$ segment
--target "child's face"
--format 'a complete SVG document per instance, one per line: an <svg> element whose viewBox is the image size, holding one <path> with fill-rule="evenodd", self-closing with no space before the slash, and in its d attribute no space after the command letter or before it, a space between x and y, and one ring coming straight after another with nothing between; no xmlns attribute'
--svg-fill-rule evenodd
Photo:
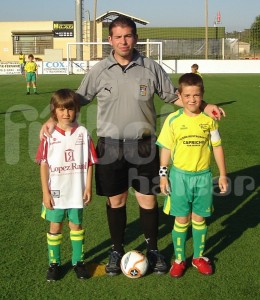
<svg viewBox="0 0 260 300"><path fill-rule="evenodd" d="M183 104L184 110L187 114L191 116L195 114L199 114L201 112L200 108L202 101L203 93L202 95L200 87L196 86L184 86L182 87L182 91L179 95L180 98Z"/></svg>
<svg viewBox="0 0 260 300"><path fill-rule="evenodd" d="M76 114L75 109L70 109L62 107L57 107L55 111L57 119L59 125L63 127L63 126L65 127L71 125L75 120Z"/></svg>

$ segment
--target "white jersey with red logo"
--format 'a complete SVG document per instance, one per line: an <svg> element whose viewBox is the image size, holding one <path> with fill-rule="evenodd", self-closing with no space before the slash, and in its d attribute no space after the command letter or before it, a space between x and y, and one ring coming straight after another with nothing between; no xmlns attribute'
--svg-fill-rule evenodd
<svg viewBox="0 0 260 300"><path fill-rule="evenodd" d="M93 142L86 128L82 126L78 126L70 131L65 131L57 127L52 134L52 137L41 141L36 156L36 160L39 164L43 161L49 164L49 188L55 203L54 208L64 209L69 208L83 208L83 194L85 190L88 166L97 162L97 158Z"/></svg>

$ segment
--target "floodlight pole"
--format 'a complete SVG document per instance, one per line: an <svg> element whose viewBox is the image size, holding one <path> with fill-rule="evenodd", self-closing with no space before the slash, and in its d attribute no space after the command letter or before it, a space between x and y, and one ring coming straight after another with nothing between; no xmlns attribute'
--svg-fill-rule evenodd
<svg viewBox="0 0 260 300"><path fill-rule="evenodd" d="M96 13L97 9L97 0L94 0L94 11L93 16L94 14L93 21L93 41L94 43L97 42L96 35L96 19L97 11ZM93 55L95 59L96 56L96 45L94 45L93 48Z"/></svg>
<svg viewBox="0 0 260 300"><path fill-rule="evenodd" d="M205 0L205 59L208 59L208 0Z"/></svg>
<svg viewBox="0 0 260 300"><path fill-rule="evenodd" d="M82 0L76 0L76 36L76 42L82 42ZM79 44L76 49L76 54L77 60L83 60L82 46Z"/></svg>

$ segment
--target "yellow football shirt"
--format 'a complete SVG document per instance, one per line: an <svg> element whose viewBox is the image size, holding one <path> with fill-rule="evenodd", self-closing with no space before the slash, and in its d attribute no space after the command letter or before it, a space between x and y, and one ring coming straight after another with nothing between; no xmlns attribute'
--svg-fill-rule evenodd
<svg viewBox="0 0 260 300"><path fill-rule="evenodd" d="M37 64L34 62L27 62L24 69L25 69L26 72L36 72L36 71L38 68Z"/></svg>
<svg viewBox="0 0 260 300"><path fill-rule="evenodd" d="M156 143L160 146L171 150L171 156L173 165L177 168L187 171L195 172L209 169L210 163L210 158L212 146L215 147L221 145L221 139L218 130L218 123L203 112L194 117L188 117L181 108L177 111L169 115L166 119Z"/></svg>
<svg viewBox="0 0 260 300"><path fill-rule="evenodd" d="M21 55L19 55L19 63L21 64L25 63L25 55L23 54Z"/></svg>

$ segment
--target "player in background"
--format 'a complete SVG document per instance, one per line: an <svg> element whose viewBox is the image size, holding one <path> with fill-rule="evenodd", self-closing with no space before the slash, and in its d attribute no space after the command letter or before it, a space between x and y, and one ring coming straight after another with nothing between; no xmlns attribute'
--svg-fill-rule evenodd
<svg viewBox="0 0 260 300"><path fill-rule="evenodd" d="M219 180L220 193L225 193L228 187L226 174L226 170L223 150L217 122L201 111L200 107L204 92L203 79L196 74L188 73L180 77L179 82L179 98L183 104L183 108L169 115L165 121L157 141L157 145L161 146L160 161L160 187L163 194L167 195L164 205L164 213L175 216L175 221L172 233L173 245L174 243L175 260L170 270L171 277L178 277L182 276L187 266L186 264L185 247L187 233L190 221L192 225L193 245L194 251L192 265L197 268L200 273L207 275L212 275L212 267L209 259L203 256L205 244L207 229L205 218L210 216L212 212L212 175L210 171L210 163L211 147L220 173ZM171 160L172 165L168 174L168 170Z"/></svg>
<svg viewBox="0 0 260 300"><path fill-rule="evenodd" d="M51 116L57 122L52 137L41 141L36 156L36 160L40 165L40 169L43 197L42 212L41 217L50 222L50 229L47 235L49 262L49 267L47 273L47 281L54 281L60 279L61 258L60 251L62 239L62 229L64 220L68 219L72 249L72 264L78 278L83 279L88 278L88 273L83 261L84 257L83 244L84 246L84 235L85 231L82 227L83 211L83 206L89 204L92 198L92 165L97 161L94 146L91 138L86 128L77 124L76 120L80 110L80 103L78 95L74 91L67 89L61 89L53 94L50 102Z"/></svg>
<svg viewBox="0 0 260 300"><path fill-rule="evenodd" d="M20 71L23 76L24 73L25 60L25 56L22 52L22 50L19 54L19 61L20 67Z"/></svg>
<svg viewBox="0 0 260 300"><path fill-rule="evenodd" d="M30 87L32 83L32 85L34 94L38 95L37 90L36 83L36 79L38 75L38 67L36 63L34 61L34 56L31 54L28 55L28 59L29 61L25 64L24 71L25 69L25 74L27 85L27 95L30 95Z"/></svg>
<svg viewBox="0 0 260 300"><path fill-rule="evenodd" d="M198 64L193 64L191 67L191 72L198 75L202 77L201 73L198 71L199 67Z"/></svg>

